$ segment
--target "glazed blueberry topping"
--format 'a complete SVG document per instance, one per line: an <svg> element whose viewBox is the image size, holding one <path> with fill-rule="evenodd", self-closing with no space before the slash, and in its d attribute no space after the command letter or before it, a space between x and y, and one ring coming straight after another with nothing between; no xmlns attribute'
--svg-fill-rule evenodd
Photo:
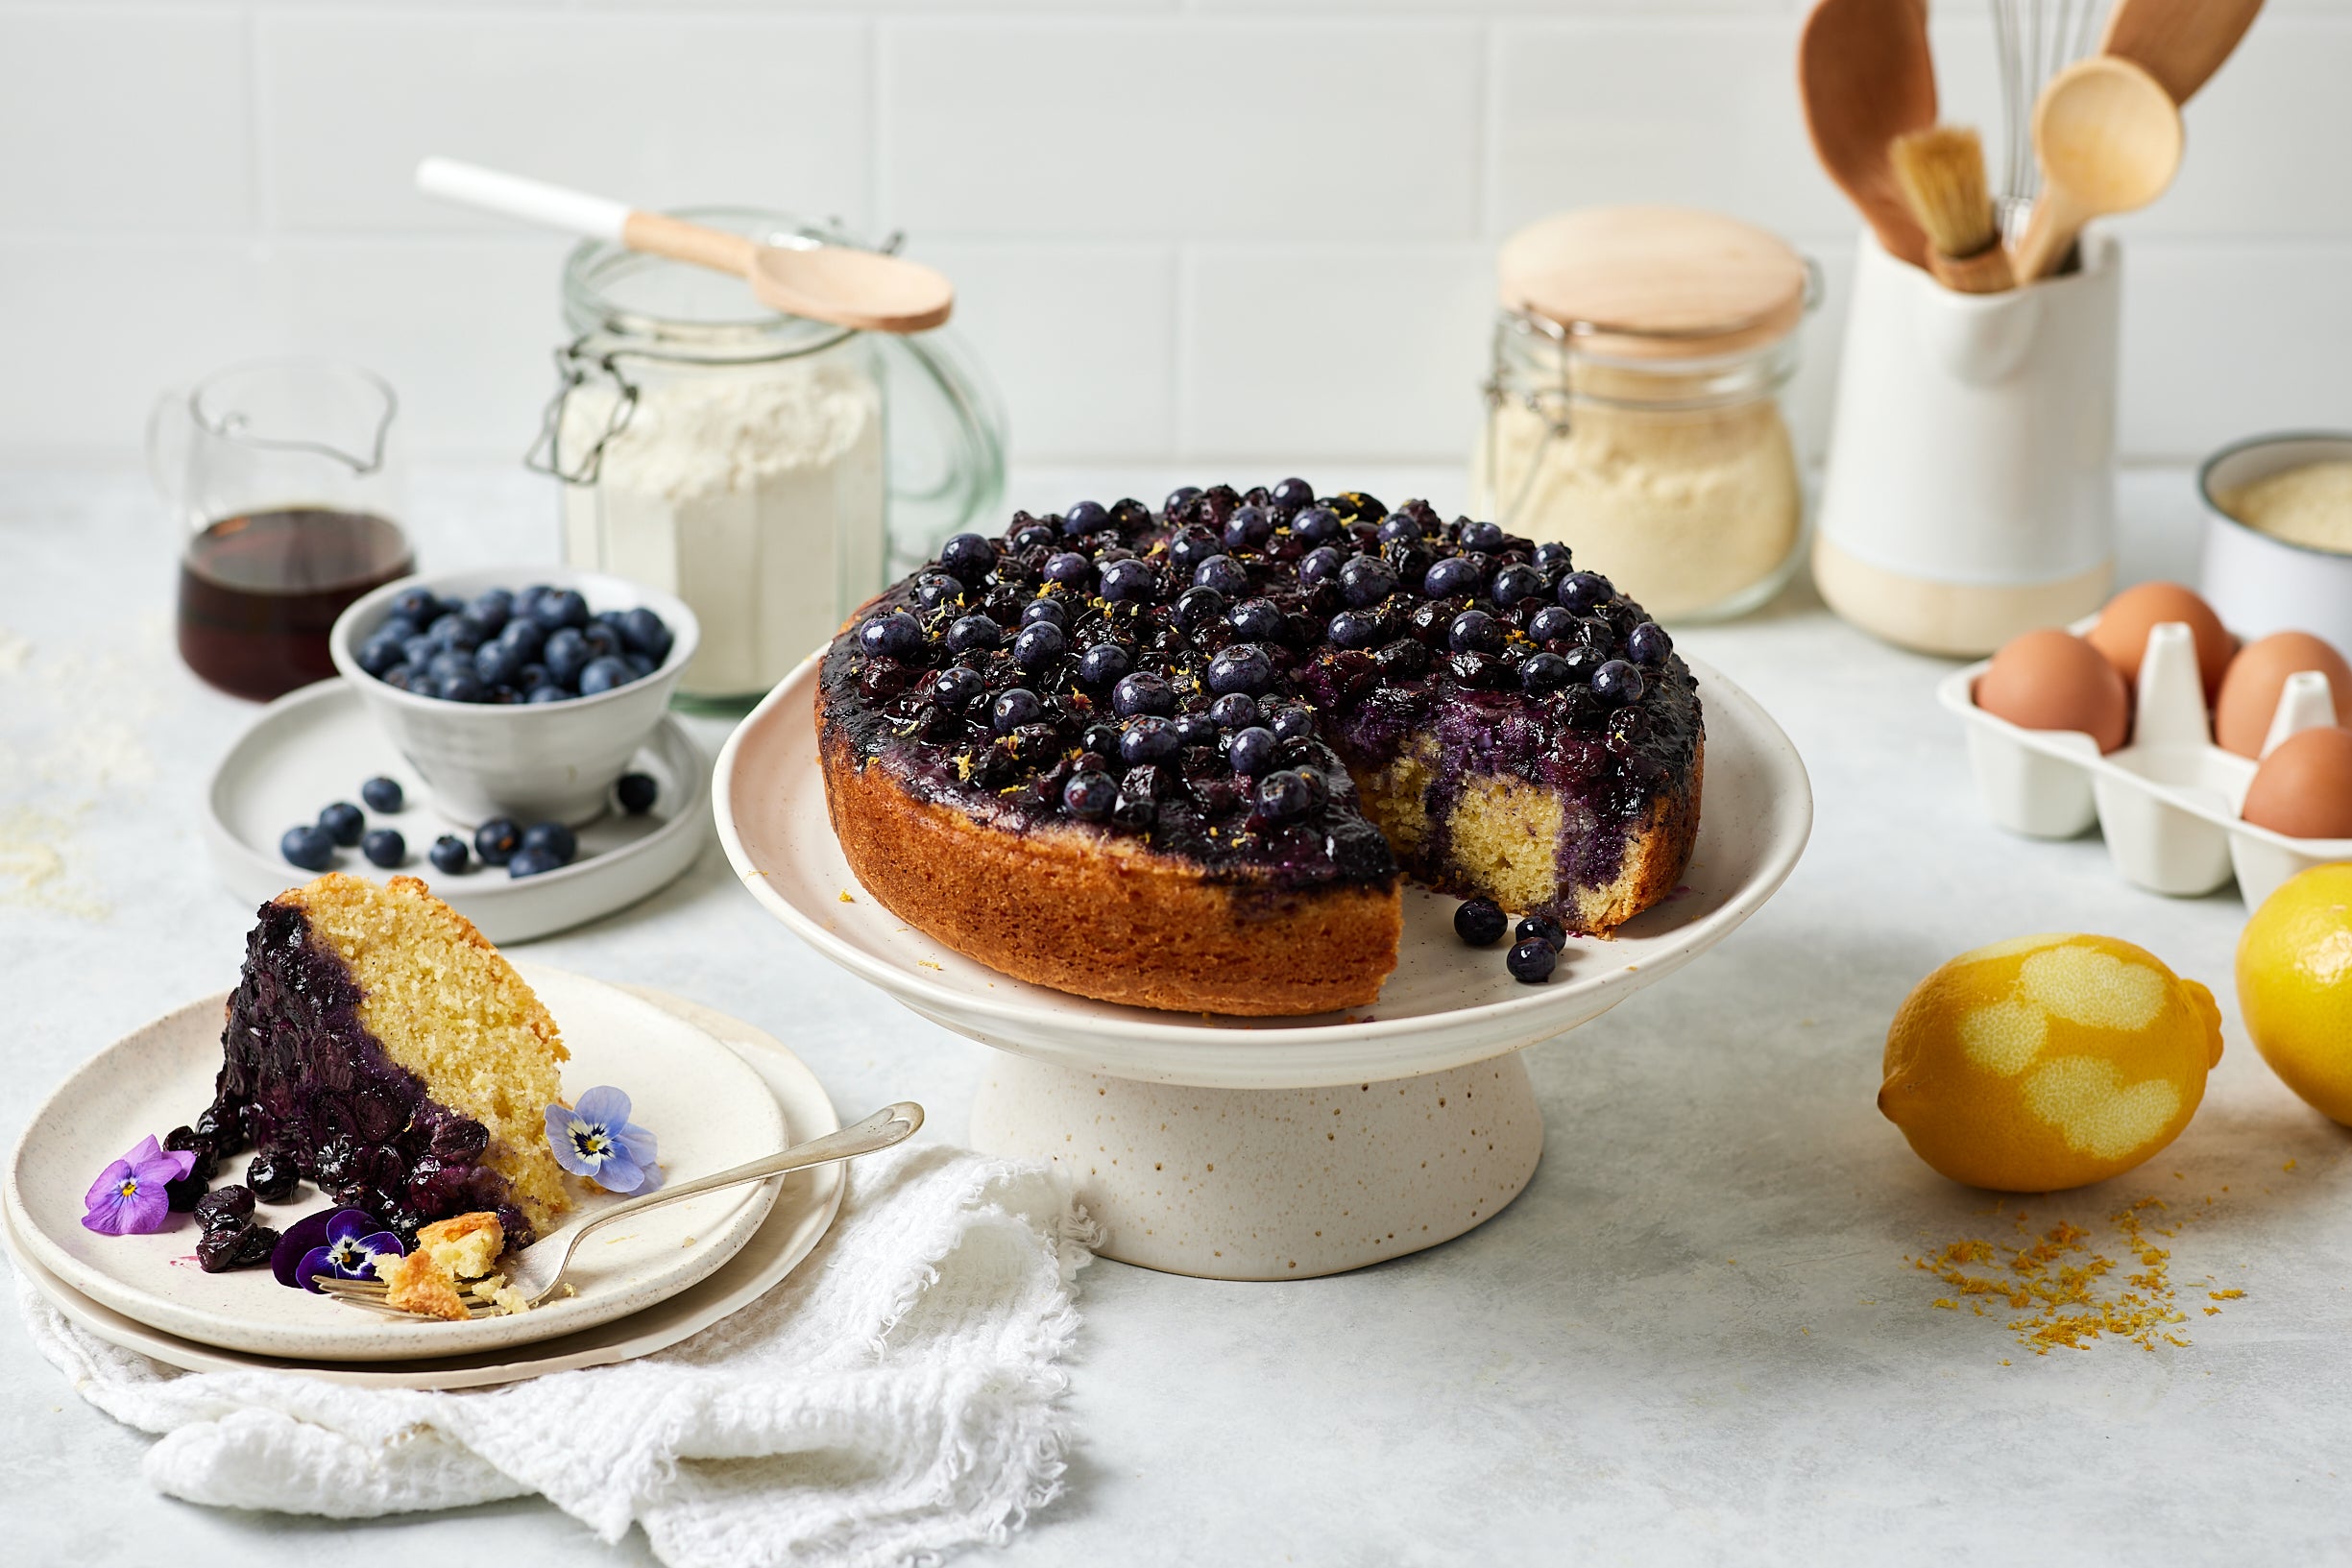
<svg viewBox="0 0 2352 1568"><path fill-rule="evenodd" d="M1083 537L1100 532L1108 526L1111 520L1109 513L1101 503L1090 500L1081 500L1072 505L1063 516L1063 532L1072 537Z"/></svg>
<svg viewBox="0 0 2352 1568"><path fill-rule="evenodd" d="M1611 707L1620 707L1638 701L1644 692L1644 681L1637 667L1624 661L1612 659L1602 663L1592 674L1590 685L1595 695Z"/></svg>
<svg viewBox="0 0 2352 1568"><path fill-rule="evenodd" d="M1531 656L1520 664L1519 674L1522 687L1531 693L1540 694L1564 687L1573 676L1573 670L1566 658L1547 652L1540 652Z"/></svg>
<svg viewBox="0 0 2352 1568"><path fill-rule="evenodd" d="M1061 627L1050 621L1040 621L1024 627L1015 639L1012 650L1013 662L1023 670L1034 673L1048 669L1061 658L1066 648L1066 637Z"/></svg>
<svg viewBox="0 0 2352 1568"><path fill-rule="evenodd" d="M1106 774L1096 770L1074 773L1063 786L1062 799L1065 808L1074 815L1083 820L1096 821L1107 820L1111 816L1119 798L1118 784Z"/></svg>
<svg viewBox="0 0 2352 1568"><path fill-rule="evenodd" d="M1254 505L1246 504L1236 508L1226 522L1223 534L1223 541L1228 549L1261 549L1273 536L1273 524L1262 509Z"/></svg>
<svg viewBox="0 0 2352 1568"><path fill-rule="evenodd" d="M521 846L521 851L552 856L558 864L568 864L576 856L577 839L573 830L561 822L544 821L532 825L523 832Z"/></svg>
<svg viewBox="0 0 2352 1568"><path fill-rule="evenodd" d="M1507 968L1515 980L1528 984L1540 984L1547 980L1555 969L1558 959L1558 950L1546 942L1532 939L1519 942L1510 950L1506 960Z"/></svg>
<svg viewBox="0 0 2352 1568"><path fill-rule="evenodd" d="M1468 521L1459 528L1459 539L1464 549L1485 553L1495 553L1504 547L1505 534L1500 526L1491 521Z"/></svg>
<svg viewBox="0 0 2352 1568"><path fill-rule="evenodd" d="M1528 620L1526 630L1529 638L1540 644L1573 636L1578 623L1574 613L1555 604L1541 608Z"/></svg>
<svg viewBox="0 0 2352 1568"><path fill-rule="evenodd" d="M1316 786L1307 774L1300 770L1283 769L1268 773L1258 781L1255 795L1258 813L1269 821L1279 822L1292 820L1304 815L1316 806Z"/></svg>
<svg viewBox="0 0 2352 1568"><path fill-rule="evenodd" d="M1528 598L1543 594L1548 587L1541 572L1531 565L1514 564L1501 568L1496 574L1491 590L1491 596L1497 605L1507 608Z"/></svg>
<svg viewBox="0 0 2352 1568"><path fill-rule="evenodd" d="M633 772L621 775L615 785L617 798L624 812L631 815L643 815L649 811L658 798L658 783L651 775Z"/></svg>
<svg viewBox="0 0 2352 1568"><path fill-rule="evenodd" d="M282 1203L294 1194L300 1174L298 1162L291 1152L283 1149L266 1149L253 1156L246 1172L245 1185L258 1201L274 1204Z"/></svg>
<svg viewBox="0 0 2352 1568"><path fill-rule="evenodd" d="M1131 657L1124 646L1114 642L1103 642L1088 649L1079 661L1079 677L1087 686L1097 688L1119 681L1131 667Z"/></svg>
<svg viewBox="0 0 2352 1568"><path fill-rule="evenodd" d="M1025 688L1013 688L995 697L990 708L990 721L994 733L1000 736L1008 735L1021 726L1037 722L1044 716L1045 710L1042 702L1034 692Z"/></svg>
<svg viewBox="0 0 2352 1568"><path fill-rule="evenodd" d="M510 818L494 818L479 825L475 831L473 844L474 852L484 863L491 865L505 865L521 846L521 827Z"/></svg>
<svg viewBox="0 0 2352 1568"><path fill-rule="evenodd" d="M1473 609L1461 612L1448 623L1447 645L1455 653L1495 653L1504 645L1507 634L1502 624L1486 612Z"/></svg>
<svg viewBox="0 0 2352 1568"><path fill-rule="evenodd" d="M428 858L435 869L446 875L461 875L469 868L470 852L465 841L454 835L443 834L436 839L428 852Z"/></svg>
<svg viewBox="0 0 2352 1568"><path fill-rule="evenodd" d="M1493 900L1481 897L1467 901L1458 906L1453 918L1454 927L1462 941L1476 947L1489 947L1503 935L1507 921L1505 913Z"/></svg>
<svg viewBox="0 0 2352 1568"><path fill-rule="evenodd" d="M290 863L306 871L323 872L332 864L336 846L333 838L326 830L314 825L303 825L286 831L279 842L280 855Z"/></svg>
<svg viewBox="0 0 2352 1568"><path fill-rule="evenodd" d="M1280 741L1302 740L1312 736L1315 729L1313 712L1305 708L1293 705L1280 707L1267 715L1266 724Z"/></svg>
<svg viewBox="0 0 2352 1568"><path fill-rule="evenodd" d="M397 831L389 829L376 829L366 833L362 842L362 853L371 863L382 868L397 868L406 859L405 838Z"/></svg>
<svg viewBox="0 0 2352 1568"><path fill-rule="evenodd" d="M1297 565L1297 581L1302 588L1310 588L1338 574L1346 560L1337 548L1329 545L1319 545L1302 556Z"/></svg>
<svg viewBox="0 0 2352 1568"><path fill-rule="evenodd" d="M1265 772L1271 766L1279 747L1279 741L1271 729L1251 725L1235 733L1227 749L1227 760L1236 773L1252 776Z"/></svg>
<svg viewBox="0 0 2352 1568"><path fill-rule="evenodd" d="M961 602L964 587L958 579L941 572L934 571L925 573L916 580L916 598L925 611L935 610L945 604ZM1082 556L1074 558L1085 564L1085 575L1091 576L1091 565Z"/></svg>
<svg viewBox="0 0 2352 1568"><path fill-rule="evenodd" d="M1174 722L1181 744L1186 747L1215 745L1220 733L1219 726L1207 712L1179 715Z"/></svg>
<svg viewBox="0 0 2352 1568"><path fill-rule="evenodd" d="M1238 597L1248 591L1250 583L1246 568L1229 554L1214 554L1200 561L1194 568L1192 580L1196 586L1215 590L1228 598Z"/></svg>
<svg viewBox="0 0 2352 1568"><path fill-rule="evenodd" d="M1273 679L1273 669L1272 662L1262 648L1244 642L1224 649L1212 658L1208 667L1207 684L1211 692L1219 696L1238 692L1255 695L1264 690Z"/></svg>
<svg viewBox="0 0 2352 1568"><path fill-rule="evenodd" d="M1122 735L1119 747L1120 759L1130 767L1165 760L1180 749L1182 741L1176 726L1168 719L1145 714L1132 720Z"/></svg>
<svg viewBox="0 0 2352 1568"><path fill-rule="evenodd" d="M1046 580L1065 587L1079 588L1090 583L1094 571L1093 563L1086 555L1066 551L1052 556L1046 561L1042 569Z"/></svg>
<svg viewBox="0 0 2352 1568"><path fill-rule="evenodd" d="M1537 545L1533 553L1533 564L1549 576L1567 571L1572 564L1571 551L1566 544L1557 542L1546 542Z"/></svg>
<svg viewBox="0 0 2352 1568"><path fill-rule="evenodd" d="M1672 639L1663 628L1651 621L1644 620L1637 624L1627 635L1625 645L1627 656L1636 663L1654 666L1663 663L1672 649Z"/></svg>
<svg viewBox="0 0 2352 1568"><path fill-rule="evenodd" d="M1222 617L1226 608L1226 596L1213 588L1197 587L1187 590L1177 597L1174 610L1176 624L1188 633L1196 633Z"/></svg>
<svg viewBox="0 0 2352 1568"><path fill-rule="evenodd" d="M937 672L933 688L934 699L950 709L963 709L985 691L985 681L977 670L958 665L952 665Z"/></svg>
<svg viewBox="0 0 2352 1568"><path fill-rule="evenodd" d="M1047 597L1032 600L1022 609L1018 625L1025 627L1043 622L1051 622L1056 629L1067 631L1068 613L1063 603L1058 599Z"/></svg>
<svg viewBox="0 0 2352 1568"><path fill-rule="evenodd" d="M256 1194L251 1188L240 1184L229 1184L208 1192L195 1203L193 1213L200 1229L206 1233L226 1229L240 1229L249 1222L255 1211Z"/></svg>
<svg viewBox="0 0 2352 1568"><path fill-rule="evenodd" d="M902 659L914 655L923 644L922 628L912 615L903 611L894 611L868 618L860 628L859 639L861 647L868 654Z"/></svg>
<svg viewBox="0 0 2352 1568"><path fill-rule="evenodd" d="M1114 688L1112 699L1113 711L1122 717L1140 715L1171 716L1176 712L1177 700L1174 689L1162 676L1147 673L1137 673L1123 677Z"/></svg>
<svg viewBox="0 0 2352 1568"><path fill-rule="evenodd" d="M1173 516L1183 510L1189 503L1202 494L1201 488L1195 486L1184 486L1172 491L1165 501L1164 510L1167 515Z"/></svg>
<svg viewBox="0 0 2352 1568"><path fill-rule="evenodd" d="M1139 560L1126 559L1109 562L1101 568L1099 591L1102 597L1110 602L1147 602L1153 597L1156 587L1155 574L1148 564Z"/></svg>
<svg viewBox="0 0 2352 1568"><path fill-rule="evenodd" d="M1424 537L1420 520L1417 516L1407 513L1396 513L1385 518L1378 526L1376 538L1383 543L1415 542Z"/></svg>
<svg viewBox="0 0 2352 1568"><path fill-rule="evenodd" d="M359 808L347 802L336 802L323 808L319 814L318 824L339 847L352 847L357 845L365 829L365 818Z"/></svg>
<svg viewBox="0 0 2352 1568"><path fill-rule="evenodd" d="M951 537L941 548L938 559L940 570L967 585L978 584L996 565L995 545L978 533L967 532Z"/></svg>
<svg viewBox="0 0 2352 1568"><path fill-rule="evenodd" d="M1259 715L1255 699L1245 693L1231 693L1216 699L1209 708L1208 714L1217 727L1223 730L1238 729L1254 723Z"/></svg>
<svg viewBox="0 0 2352 1568"><path fill-rule="evenodd" d="M1350 607L1362 609L1379 605L1398 590L1399 584L1396 573L1388 563L1376 556L1358 556L1347 561L1340 570L1339 579L1343 596Z"/></svg>
<svg viewBox="0 0 2352 1568"><path fill-rule="evenodd" d="M200 1267L209 1273L258 1266L269 1261L279 1240L279 1231L266 1225L247 1223L235 1227L204 1232L195 1248Z"/></svg>
<svg viewBox="0 0 2352 1568"><path fill-rule="evenodd" d="M1559 922L1540 914L1531 914L1521 919L1514 929L1514 941L1541 941L1556 951L1565 946L1565 931Z"/></svg>
<svg viewBox="0 0 2352 1568"><path fill-rule="evenodd" d="M1304 479L1290 476L1282 480L1272 489L1271 497L1275 505L1294 510L1309 506L1314 498L1313 489Z"/></svg>
<svg viewBox="0 0 2352 1568"><path fill-rule="evenodd" d="M404 795L400 784L391 778L379 776L368 780L362 784L360 792L367 808L383 813L398 813L403 808Z"/></svg>
<svg viewBox="0 0 2352 1568"><path fill-rule="evenodd" d="M1374 614L1361 610L1346 610L1333 616L1326 626L1327 634L1333 643L1344 649L1363 649L1371 647L1381 639L1382 629L1379 617Z"/></svg>
<svg viewBox="0 0 2352 1568"><path fill-rule="evenodd" d="M1055 529L1041 522L1031 521L1021 526L1010 535L1009 543L1014 550L1021 551L1047 546L1056 542L1059 536Z"/></svg>
<svg viewBox="0 0 2352 1568"><path fill-rule="evenodd" d="M1434 563L1423 575L1421 589L1424 595L1432 599L1443 599L1475 592L1480 585L1481 574L1474 564L1461 557L1445 557Z"/></svg>
<svg viewBox="0 0 2352 1568"><path fill-rule="evenodd" d="M1613 588L1607 578L1589 571L1578 571L1563 579L1557 591L1558 602L1564 608L1581 613L1596 610L1608 603L1613 595Z"/></svg>
<svg viewBox="0 0 2352 1568"><path fill-rule="evenodd" d="M1235 605L1226 613L1225 621L1239 637L1255 640L1271 640L1279 637L1284 623L1282 612L1271 599L1251 598Z"/></svg>
<svg viewBox="0 0 2352 1568"><path fill-rule="evenodd" d="M1312 544L1319 544L1336 538L1341 531L1342 526L1335 513L1321 507L1309 507L1298 512L1292 519L1291 530L1294 536Z"/></svg>
<svg viewBox="0 0 2352 1568"><path fill-rule="evenodd" d="M1001 629L995 620L983 614L972 614L958 618L948 628L945 640L948 652L958 654L995 649L1001 639Z"/></svg>

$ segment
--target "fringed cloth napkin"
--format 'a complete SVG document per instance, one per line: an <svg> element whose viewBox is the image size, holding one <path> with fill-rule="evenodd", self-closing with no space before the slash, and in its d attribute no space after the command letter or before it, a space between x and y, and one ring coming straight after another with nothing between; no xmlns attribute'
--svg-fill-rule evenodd
<svg viewBox="0 0 2352 1568"><path fill-rule="evenodd" d="M1059 1491L1070 1436L1062 1363L1079 1328L1072 1283L1096 1236L1054 1170L925 1144L857 1161L839 1218L815 1251L765 1297L669 1350L618 1364L562 1372L501 1387L451 1392L362 1389L279 1372L183 1373L100 1340L68 1322L18 1276L18 1299L35 1341L89 1402L126 1424L159 1435L143 1464L158 1490L199 1504L349 1518L451 1508L539 1493L613 1543L639 1523L664 1563L731 1568L795 1562L894 1563L1005 1538Z"/></svg>

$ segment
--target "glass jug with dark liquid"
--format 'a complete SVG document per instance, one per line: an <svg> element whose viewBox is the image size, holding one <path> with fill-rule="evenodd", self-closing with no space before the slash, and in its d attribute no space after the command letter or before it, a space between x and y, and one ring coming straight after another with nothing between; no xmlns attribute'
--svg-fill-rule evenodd
<svg viewBox="0 0 2352 1568"><path fill-rule="evenodd" d="M190 668L208 683L237 695L263 701L334 674L327 634L341 611L363 594L415 569L410 546L397 522L399 477L390 438L397 402L388 384L365 370L324 362L283 361L227 370L159 402L148 431L150 469L183 525L177 619L179 652Z"/></svg>

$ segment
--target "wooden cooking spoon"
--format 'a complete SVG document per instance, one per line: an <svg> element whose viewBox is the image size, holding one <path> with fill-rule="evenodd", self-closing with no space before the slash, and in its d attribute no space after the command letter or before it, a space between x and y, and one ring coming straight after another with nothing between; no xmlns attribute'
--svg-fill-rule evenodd
<svg viewBox="0 0 2352 1568"><path fill-rule="evenodd" d="M1890 255L1922 266L1928 251L1926 236L1903 202L1891 168L1888 150L1895 137L1932 126L1937 120L1937 96L1924 7L1918 0L1818 0L1804 27L1799 48L1799 84L1811 141L1825 169L1859 209Z"/></svg>
<svg viewBox="0 0 2352 1568"><path fill-rule="evenodd" d="M765 245L740 234L630 207L625 204L446 158L428 157L418 165L415 182L424 194L745 277L759 302L781 312L856 328L892 333L918 332L943 324L953 311L954 290L947 277L927 266L879 253L821 245L804 248Z"/></svg>
<svg viewBox="0 0 2352 1568"><path fill-rule="evenodd" d="M2094 218L2135 210L2158 197L2173 179L2183 153L2183 132L2177 106L2156 78L2127 60L2103 55L2077 62L2053 77L2040 94L2033 119L2034 143L2045 178L2014 261L2020 282L2046 277L2065 255L2082 228Z"/></svg>
<svg viewBox="0 0 2352 1568"><path fill-rule="evenodd" d="M2264 0L2116 0L2101 39L2101 53L2127 59L2142 66L2163 85L2176 104L2185 104L2232 53L2261 8Z"/></svg>

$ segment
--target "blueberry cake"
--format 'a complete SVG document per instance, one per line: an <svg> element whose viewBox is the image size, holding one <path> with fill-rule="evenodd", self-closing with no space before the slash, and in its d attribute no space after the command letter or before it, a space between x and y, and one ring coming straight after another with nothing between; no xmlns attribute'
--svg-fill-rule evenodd
<svg viewBox="0 0 2352 1568"><path fill-rule="evenodd" d="M1402 879L1603 934L1662 898L1679 880L1697 832L1704 738L1696 683L1665 633L1598 574L1574 569L1567 548L1352 492L1320 498L1295 478L1269 489L1178 489L1156 514L1138 501L1081 502L1054 517L1017 513L1003 540L959 534L930 566L862 607L821 660L816 715L832 821L858 878L894 913L954 948L1015 977L1090 997L1160 1008L1267 1015L1310 1013L1370 1002L1396 960Z"/></svg>
<svg viewBox="0 0 2352 1568"><path fill-rule="evenodd" d="M261 905L228 1013L214 1102L193 1128L215 1159L253 1146L256 1166L307 1177L339 1203L376 1215L409 1242L430 1221L479 1211L496 1214L507 1241L521 1246L568 1205L561 1170L545 1145L545 1107L560 1098L559 1063L568 1056L551 1015L488 940L415 878L395 877L384 885L331 873Z"/></svg>

